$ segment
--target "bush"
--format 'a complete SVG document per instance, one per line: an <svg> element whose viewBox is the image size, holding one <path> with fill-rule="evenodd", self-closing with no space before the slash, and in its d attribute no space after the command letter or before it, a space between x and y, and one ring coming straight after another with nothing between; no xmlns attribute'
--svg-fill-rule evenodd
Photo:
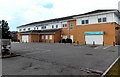
<svg viewBox="0 0 120 77"><path fill-rule="evenodd" d="M64 39L62 39L62 43L66 43L66 40Z"/></svg>
<svg viewBox="0 0 120 77"><path fill-rule="evenodd" d="M72 43L72 39L67 38L66 41L66 43Z"/></svg>

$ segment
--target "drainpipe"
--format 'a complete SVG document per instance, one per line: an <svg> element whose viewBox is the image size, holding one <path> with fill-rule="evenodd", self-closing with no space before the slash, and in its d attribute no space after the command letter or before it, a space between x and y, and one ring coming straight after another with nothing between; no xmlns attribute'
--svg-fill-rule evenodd
<svg viewBox="0 0 120 77"><path fill-rule="evenodd" d="M70 40L70 23L68 24L67 22L68 28L68 37Z"/></svg>

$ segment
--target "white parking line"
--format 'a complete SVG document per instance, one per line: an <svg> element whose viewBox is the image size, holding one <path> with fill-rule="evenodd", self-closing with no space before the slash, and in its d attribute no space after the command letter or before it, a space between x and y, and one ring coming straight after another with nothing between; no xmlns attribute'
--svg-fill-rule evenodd
<svg viewBox="0 0 120 77"><path fill-rule="evenodd" d="M100 47L96 47L93 49L98 49Z"/></svg>
<svg viewBox="0 0 120 77"><path fill-rule="evenodd" d="M110 45L109 46L102 48L104 49L106 49L113 46Z"/></svg>

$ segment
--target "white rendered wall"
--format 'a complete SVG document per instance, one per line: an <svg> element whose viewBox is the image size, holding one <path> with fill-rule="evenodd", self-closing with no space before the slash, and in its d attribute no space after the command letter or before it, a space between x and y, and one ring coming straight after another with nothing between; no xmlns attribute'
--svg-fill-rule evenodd
<svg viewBox="0 0 120 77"><path fill-rule="evenodd" d="M88 19L89 20L89 24L98 24L98 18L102 18L106 17L107 18L107 22L114 22L118 23L118 18L117 20L118 17L113 14L115 13L108 13L110 14L106 14L102 15L104 14L100 15L96 15L87 17L82 18L84 17L80 18L77 18L76 21L76 25L82 25L81 21L82 23L82 20L84 20ZM104 23L106 23L105 21ZM103 23L103 22L102 21L102 23Z"/></svg>

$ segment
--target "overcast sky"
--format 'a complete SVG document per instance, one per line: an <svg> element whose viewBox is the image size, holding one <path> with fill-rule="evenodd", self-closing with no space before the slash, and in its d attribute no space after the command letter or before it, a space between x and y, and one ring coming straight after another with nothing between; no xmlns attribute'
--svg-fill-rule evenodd
<svg viewBox="0 0 120 77"><path fill-rule="evenodd" d="M91 11L99 9L118 9L118 4L119 0L0 0L0 20L4 19L4 20L8 21L9 25L11 31L15 31L17 30L16 27L24 24L30 23L35 21L39 21L49 19L55 18L68 16L73 15L80 14Z"/></svg>

